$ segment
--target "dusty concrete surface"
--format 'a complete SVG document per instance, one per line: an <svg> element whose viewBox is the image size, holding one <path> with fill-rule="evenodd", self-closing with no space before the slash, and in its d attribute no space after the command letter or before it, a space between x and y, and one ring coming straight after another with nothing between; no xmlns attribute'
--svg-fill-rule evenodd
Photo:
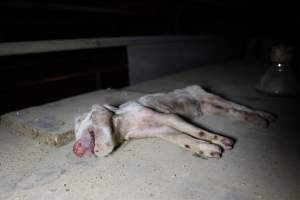
<svg viewBox="0 0 300 200"><path fill-rule="evenodd" d="M221 160L204 160L193 156L188 152L164 141L156 139L146 139L132 141L122 146L110 156L102 158L76 158L71 151L72 143L59 148L42 145L35 141L3 127L0 128L0 199L25 199L52 199L85 199L89 200L104 199L166 199L243 200L254 199L281 200L285 199L296 200L300 199L300 148L299 123L296 116L298 106L296 99L288 99L264 97L255 93L249 84L242 82L250 73L248 68L243 70L235 68L234 64L217 66L211 66L207 69L203 68L157 80L153 82L126 88L130 90L151 91L158 89L177 87L181 84L200 83L206 78L201 76L208 70L214 72L218 67L225 77L213 80L208 83L214 88L219 88L218 92L252 106L274 112L280 118L268 129L263 129L225 119L204 117L202 121L203 125L216 131L225 133L237 139L237 143L232 151L226 152ZM236 75L238 69L240 82L235 76L228 77L226 72L231 69ZM226 66L226 70L222 67Z"/></svg>

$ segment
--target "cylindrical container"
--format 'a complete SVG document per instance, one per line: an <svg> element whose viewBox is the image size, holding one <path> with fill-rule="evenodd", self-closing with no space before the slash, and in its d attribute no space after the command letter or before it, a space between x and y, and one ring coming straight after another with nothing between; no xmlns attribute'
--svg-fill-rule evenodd
<svg viewBox="0 0 300 200"><path fill-rule="evenodd" d="M257 84L256 89L261 92L273 95L293 95L299 93L299 83L295 72L291 64L292 59L293 55L293 48L283 45L279 45L275 46L271 49L270 59L271 61L271 65L261 78Z"/></svg>

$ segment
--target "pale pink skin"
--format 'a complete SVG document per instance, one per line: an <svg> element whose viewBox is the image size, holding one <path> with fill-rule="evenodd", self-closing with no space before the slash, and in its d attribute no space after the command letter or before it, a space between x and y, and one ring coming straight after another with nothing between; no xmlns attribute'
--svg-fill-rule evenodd
<svg viewBox="0 0 300 200"><path fill-rule="evenodd" d="M74 143L73 147L73 151L78 157L82 157L83 156L88 152L92 153L93 155L94 151L94 140L91 138L84 138L84 137L79 139Z"/></svg>
<svg viewBox="0 0 300 200"><path fill-rule="evenodd" d="M193 125L183 120L180 116L190 119L206 114L209 115L218 115L254 124L259 126L266 127L274 118L271 114L260 111L256 111L241 105L234 103L212 94L208 93L198 86L191 86L186 88L165 94L161 93L144 96L137 100L123 104L117 108L109 105L94 105L89 113L86 113L76 119L75 124L75 131L76 141L73 147L74 153L80 157L87 154L93 154L97 156L105 156L112 152L114 148L125 140L152 137L160 138L175 144L203 158L220 158L224 150L228 150L232 149L234 141L230 138L213 133Z"/></svg>

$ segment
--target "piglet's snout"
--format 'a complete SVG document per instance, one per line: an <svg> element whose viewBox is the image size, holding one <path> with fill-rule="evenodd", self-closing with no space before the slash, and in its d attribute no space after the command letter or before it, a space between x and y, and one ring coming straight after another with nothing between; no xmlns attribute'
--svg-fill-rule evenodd
<svg viewBox="0 0 300 200"><path fill-rule="evenodd" d="M93 142L90 138L89 140L85 138L82 138L78 140L74 143L73 147L73 151L78 157L82 157L83 156L87 153L93 153L94 145L94 140Z"/></svg>
<svg viewBox="0 0 300 200"><path fill-rule="evenodd" d="M79 157L81 157L85 154L85 150L86 151L81 142L82 141L77 141L73 146L73 151L75 154L76 155Z"/></svg>

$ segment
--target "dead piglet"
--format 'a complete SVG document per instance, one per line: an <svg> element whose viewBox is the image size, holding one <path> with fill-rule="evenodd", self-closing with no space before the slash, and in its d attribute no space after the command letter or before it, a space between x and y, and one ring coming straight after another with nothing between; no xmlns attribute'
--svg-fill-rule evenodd
<svg viewBox="0 0 300 200"><path fill-rule="evenodd" d="M180 116L190 119L203 115L217 115L232 119L248 122L255 125L266 127L275 119L274 116L268 113L251 109L245 106L226 100L225 99L207 92L200 87L195 85L181 89L168 93L160 93L143 96L136 101L128 102L118 107L106 105L101 106L97 105L93 107L91 111L80 116L75 123L75 129L76 141L73 149L76 155L81 156L88 153L94 154L98 156L103 156L111 153L116 146L127 140L138 138L157 137L173 143L202 157L208 158L213 157L218 158L222 155L222 150L228 150L232 149L233 143L232 139L205 130L191 124L183 120Z"/></svg>
<svg viewBox="0 0 300 200"><path fill-rule="evenodd" d="M136 102L128 102L117 108L108 105L100 106L94 106L90 112L83 115L76 120L75 132L76 136L76 141L74 145L74 153L79 156L91 153L97 156L105 156L112 152L115 147L126 140L153 137L160 138L175 144L204 158L220 158L223 150L227 150L232 148L233 142L231 139L206 131L186 122L177 115L158 112L142 105Z"/></svg>

